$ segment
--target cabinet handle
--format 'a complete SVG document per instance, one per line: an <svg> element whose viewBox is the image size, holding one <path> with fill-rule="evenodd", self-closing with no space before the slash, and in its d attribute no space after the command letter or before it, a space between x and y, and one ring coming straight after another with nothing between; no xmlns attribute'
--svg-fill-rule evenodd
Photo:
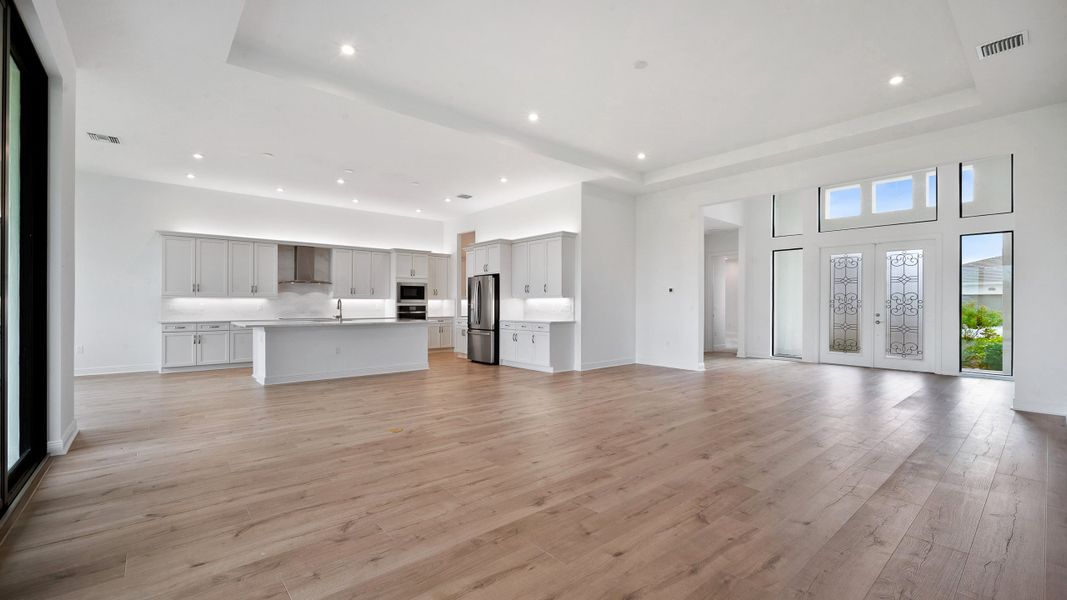
<svg viewBox="0 0 1067 600"><path fill-rule="evenodd" d="M547 284L548 283L544 284L544 288L543 288L545 293L547 293Z"/></svg>
<svg viewBox="0 0 1067 600"><path fill-rule="evenodd" d="M191 292L195 293L196 291L196 285L194 282L191 287L192 287Z"/></svg>
<svg viewBox="0 0 1067 600"><path fill-rule="evenodd" d="M535 343L535 336L533 335L531 335L531 342L532 344Z"/></svg>
<svg viewBox="0 0 1067 600"><path fill-rule="evenodd" d="M375 292L374 291L375 288L373 286L370 290L371 295L374 295Z"/></svg>

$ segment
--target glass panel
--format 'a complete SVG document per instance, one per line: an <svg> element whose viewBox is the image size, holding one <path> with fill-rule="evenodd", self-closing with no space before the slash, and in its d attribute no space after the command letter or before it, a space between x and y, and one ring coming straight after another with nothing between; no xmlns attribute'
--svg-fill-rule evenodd
<svg viewBox="0 0 1067 600"><path fill-rule="evenodd" d="M846 186L848 187L834 188L826 190L826 219L833 219L859 216L861 213L861 189L859 185Z"/></svg>
<svg viewBox="0 0 1067 600"><path fill-rule="evenodd" d="M20 161L21 151L21 73L15 62L9 58L8 153L8 211L6 217L6 286L7 294L4 319L6 346L5 365L3 375L6 381L7 440L7 463L5 467L8 471L16 464L23 454L21 435L20 404L20 304L21 220L20 199L21 183L20 179L21 167Z"/></svg>
<svg viewBox="0 0 1067 600"><path fill-rule="evenodd" d="M773 213L774 222L773 233L774 237L779 237L802 234L803 230L803 216L805 203L818 195L813 189L781 194L776 194L773 199Z"/></svg>
<svg viewBox="0 0 1067 600"><path fill-rule="evenodd" d="M886 253L886 271L887 275L886 288L886 355L891 357L922 360L923 356L923 316L924 302L923 279L923 249L892 251Z"/></svg>
<svg viewBox="0 0 1067 600"><path fill-rule="evenodd" d="M913 209L912 187L912 178L910 176L874 182L872 189L873 199L873 213L881 213L908 210Z"/></svg>
<svg viewBox="0 0 1067 600"><path fill-rule="evenodd" d="M801 358L803 348L803 251L799 249L773 251L773 309L772 313L773 329L773 342L772 355L779 356Z"/></svg>
<svg viewBox="0 0 1067 600"><path fill-rule="evenodd" d="M830 255L830 321L831 325L829 350L837 352L859 353L861 346L859 320L859 314L861 306L861 288L862 255L858 253Z"/></svg>
<svg viewBox="0 0 1067 600"><path fill-rule="evenodd" d="M1005 155L961 163L960 169L960 191L961 213L962 217L1007 213L1012 212L1012 155Z"/></svg>
<svg viewBox="0 0 1067 600"><path fill-rule="evenodd" d="M927 172L926 179L926 207L936 207L937 203L937 175L936 171Z"/></svg>
<svg viewBox="0 0 1067 600"><path fill-rule="evenodd" d="M999 233L966 235L961 237L961 285L960 344L961 370L1011 375L1012 232Z"/></svg>

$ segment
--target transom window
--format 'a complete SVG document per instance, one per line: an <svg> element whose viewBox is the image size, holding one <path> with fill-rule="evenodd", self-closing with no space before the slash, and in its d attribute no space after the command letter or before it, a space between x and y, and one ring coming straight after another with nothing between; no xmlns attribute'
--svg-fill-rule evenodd
<svg viewBox="0 0 1067 600"><path fill-rule="evenodd" d="M911 176L907 176L873 182L872 203L874 213L881 213L908 210L913 209L913 185Z"/></svg>
<svg viewBox="0 0 1067 600"><path fill-rule="evenodd" d="M929 167L912 171L835 184L821 188L820 199L820 232L832 231L937 220L937 168Z"/></svg>
<svg viewBox="0 0 1067 600"><path fill-rule="evenodd" d="M859 216L862 211L862 195L860 185L852 185L843 187L833 188L826 190L826 206L825 219L835 219Z"/></svg>

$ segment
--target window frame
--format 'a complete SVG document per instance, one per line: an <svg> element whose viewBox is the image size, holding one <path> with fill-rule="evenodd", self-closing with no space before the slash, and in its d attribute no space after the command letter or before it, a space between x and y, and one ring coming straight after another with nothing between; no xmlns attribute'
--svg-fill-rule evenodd
<svg viewBox="0 0 1067 600"><path fill-rule="evenodd" d="M956 204L959 212L959 219L965 219L976 218L997 215L1014 214L1014 153L1009 153L1009 207L1007 211L1003 211L991 213L986 213L974 215L963 215L964 204L963 199L963 187L962 183L964 164L973 165L974 162L1004 155L996 155L962 161L958 162L957 168L958 182L958 195Z"/></svg>
<svg viewBox="0 0 1067 600"><path fill-rule="evenodd" d="M1014 373L1014 310L1015 306L1014 297L1015 266L1014 255L1014 230L1007 229L992 231L980 231L958 234L958 260L957 271L958 283L956 322L957 337L962 327L963 287L963 238L970 236L1004 234L1011 234L1010 244L1012 257L1011 274L1011 300L1010 304L1011 346L1011 354L1010 367L1007 372L995 372L972 369L964 369L962 362L963 356L958 338L957 340L957 371L960 376L966 376L1005 379L1013 379Z"/></svg>
<svg viewBox="0 0 1067 600"><path fill-rule="evenodd" d="M801 265L803 269L803 247L790 247L788 248L773 249L771 252L771 296L770 343L769 354L772 358L786 360L803 361L803 346L800 355L776 354L776 344L775 335L776 325L775 320L776 314L776 263L775 259L777 253L782 252L801 251ZM802 326L801 330L803 335L803 306L801 310ZM800 293L803 299L803 288Z"/></svg>

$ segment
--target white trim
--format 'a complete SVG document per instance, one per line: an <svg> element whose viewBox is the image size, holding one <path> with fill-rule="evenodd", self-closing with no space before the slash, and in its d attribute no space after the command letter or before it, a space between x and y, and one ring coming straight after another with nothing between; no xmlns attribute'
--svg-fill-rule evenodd
<svg viewBox="0 0 1067 600"><path fill-rule="evenodd" d="M1067 417L1067 407L1061 403L1035 403L1031 404L1026 402L1022 402L1015 396L1012 406L1013 410L1055 415Z"/></svg>
<svg viewBox="0 0 1067 600"><path fill-rule="evenodd" d="M587 371L635 364L635 359L632 357L626 357L622 358L612 359L609 360L584 363L580 366L582 371Z"/></svg>
<svg viewBox="0 0 1067 600"><path fill-rule="evenodd" d="M123 365L116 365L97 367L76 368L74 371L74 376L82 376L112 374L147 372L159 371L159 364L149 363L147 364Z"/></svg>
<svg viewBox="0 0 1067 600"><path fill-rule="evenodd" d="M502 360L498 363L502 366L505 366L548 373L555 373L556 371L551 367L549 367L527 363L507 361Z"/></svg>
<svg viewBox="0 0 1067 600"><path fill-rule="evenodd" d="M240 363L223 363L203 365L197 365L182 367L158 368L160 374L204 371L237 368L252 368L252 362L242 362Z"/></svg>
<svg viewBox="0 0 1067 600"><path fill-rule="evenodd" d="M49 455L65 455L68 451L75 438L79 432L78 424L76 419L72 419L67 428L64 432L62 440L48 440L46 448Z"/></svg>
<svg viewBox="0 0 1067 600"><path fill-rule="evenodd" d="M400 364L366 368L345 369L334 371L312 372L256 378L257 382L263 385L270 385L356 377L383 374L424 370L429 370L428 362Z"/></svg>

